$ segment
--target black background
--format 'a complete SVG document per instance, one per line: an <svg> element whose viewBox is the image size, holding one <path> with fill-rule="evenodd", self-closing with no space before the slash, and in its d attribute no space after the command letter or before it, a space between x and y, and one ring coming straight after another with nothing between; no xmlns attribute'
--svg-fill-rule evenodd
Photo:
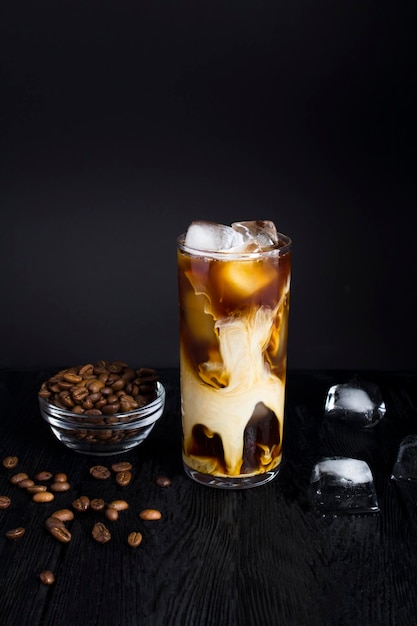
<svg viewBox="0 0 417 626"><path fill-rule="evenodd" d="M271 219L294 240L289 356L291 368L415 369L416 326L415 133L415 3L306 1L205 1L71 2L19 2L3 4L0 28L2 79L0 142L1 272L0 367L66 366L101 358L121 358L133 365L174 366L178 364L176 238L194 218L228 222L244 219Z"/></svg>

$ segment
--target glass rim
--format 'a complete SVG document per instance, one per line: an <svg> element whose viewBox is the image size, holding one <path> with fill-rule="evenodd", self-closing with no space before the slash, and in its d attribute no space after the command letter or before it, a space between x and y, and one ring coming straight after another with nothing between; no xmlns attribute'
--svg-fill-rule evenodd
<svg viewBox="0 0 417 626"><path fill-rule="evenodd" d="M194 256L226 260L243 260L258 259L270 255L278 254L283 255L289 252L292 247L292 241L290 237L278 231L278 243L263 250L255 252L239 252L217 251L204 250L184 245L186 234L184 231L177 239L177 247L181 251Z"/></svg>

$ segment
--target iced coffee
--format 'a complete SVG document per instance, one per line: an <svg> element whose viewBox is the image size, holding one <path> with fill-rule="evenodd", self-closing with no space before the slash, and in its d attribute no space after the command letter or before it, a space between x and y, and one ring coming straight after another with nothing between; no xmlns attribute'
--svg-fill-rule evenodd
<svg viewBox="0 0 417 626"><path fill-rule="evenodd" d="M232 489L252 487L269 481L278 473L282 455L291 260L291 240L279 233L272 221L251 221L235 222L231 226L199 221L191 223L186 233L178 239L181 397L183 436L183 458L185 470L194 480L207 485Z"/></svg>

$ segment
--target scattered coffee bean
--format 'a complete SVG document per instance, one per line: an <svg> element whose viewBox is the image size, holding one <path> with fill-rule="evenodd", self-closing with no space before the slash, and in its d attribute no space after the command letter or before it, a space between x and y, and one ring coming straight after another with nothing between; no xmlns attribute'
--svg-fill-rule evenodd
<svg viewBox="0 0 417 626"><path fill-rule="evenodd" d="M145 509L140 512L139 517L143 520L157 520L161 519L162 515L161 512L155 509Z"/></svg>
<svg viewBox="0 0 417 626"><path fill-rule="evenodd" d="M45 503L53 501L55 497L53 493L46 491L41 491L36 493L32 496L32 500L35 502L40 503Z"/></svg>
<svg viewBox="0 0 417 626"><path fill-rule="evenodd" d="M25 480L29 478L28 474L27 474L23 472L18 472L20 473L15 474L10 478L10 482L15 485L17 485L20 481Z"/></svg>
<svg viewBox="0 0 417 626"><path fill-rule="evenodd" d="M101 522L96 522L93 527L92 534L94 540L100 543L105 543L111 540L111 534L107 527Z"/></svg>
<svg viewBox="0 0 417 626"><path fill-rule="evenodd" d="M43 482L43 481L47 481L51 479L53 475L52 474L51 472L45 471L41 471L34 475L35 480Z"/></svg>
<svg viewBox="0 0 417 626"><path fill-rule="evenodd" d="M2 462L3 466L7 469L12 469L16 467L18 463L18 457L16 456L8 456L4 458Z"/></svg>
<svg viewBox="0 0 417 626"><path fill-rule="evenodd" d="M54 516L50 516L45 521L45 527L54 538L63 543L67 543L71 540L72 536L69 530L65 527L64 521Z"/></svg>
<svg viewBox="0 0 417 626"><path fill-rule="evenodd" d="M54 475L54 482L67 482L68 479L67 474L63 473L64 472L60 472Z"/></svg>
<svg viewBox="0 0 417 626"><path fill-rule="evenodd" d="M112 522L117 520L119 516L119 514L118 510L114 508L108 507L105 511L105 516L109 521L113 521Z"/></svg>
<svg viewBox="0 0 417 626"><path fill-rule="evenodd" d="M36 494L34 493L42 492L47 490L47 486L45 485L34 484L28 487L27 488L27 492L31 494Z"/></svg>
<svg viewBox="0 0 417 626"><path fill-rule="evenodd" d="M72 540L72 536L69 530L65 527L53 526L49 531L52 536L60 542L63 543L68 543Z"/></svg>
<svg viewBox="0 0 417 626"><path fill-rule="evenodd" d="M69 509L59 509L52 514L53 517L59 519L64 522L67 521L72 521L74 518L74 513Z"/></svg>
<svg viewBox="0 0 417 626"><path fill-rule="evenodd" d="M138 547L141 543L143 538L141 533L139 532L131 532L128 536L128 540L127 538L128 544L132 547Z"/></svg>
<svg viewBox="0 0 417 626"><path fill-rule="evenodd" d="M29 478L21 480L17 483L18 488L27 489L28 487L32 487L35 484L33 480Z"/></svg>
<svg viewBox="0 0 417 626"><path fill-rule="evenodd" d="M106 467L101 465L97 465L92 467L91 467L89 471L91 475L95 478L100 480L104 480L108 479L111 475L111 474L110 470Z"/></svg>
<svg viewBox="0 0 417 626"><path fill-rule="evenodd" d="M3 509L5 509L9 507L11 503L11 499L7 496L0 496L0 510Z"/></svg>
<svg viewBox="0 0 417 626"><path fill-rule="evenodd" d="M105 505L105 501L103 499L97 498L95 498L90 501L90 508L95 511L100 511L104 509Z"/></svg>
<svg viewBox="0 0 417 626"><path fill-rule="evenodd" d="M163 487L167 487L171 485L171 483L170 479L166 476L158 476L155 481L158 486Z"/></svg>
<svg viewBox="0 0 417 626"><path fill-rule="evenodd" d="M132 473L129 471L121 471L116 474L116 479L115 477L116 482L119 486L124 487L129 485L132 479Z"/></svg>
<svg viewBox="0 0 417 626"><path fill-rule="evenodd" d="M129 471L133 468L131 463L126 461L121 461L123 462L114 463L111 467L112 469L115 473Z"/></svg>
<svg viewBox="0 0 417 626"><path fill-rule="evenodd" d="M65 492L69 490L71 486L68 482L64 481L59 481L51 484L50 489L54 492Z"/></svg>
<svg viewBox="0 0 417 626"><path fill-rule="evenodd" d="M112 501L108 504L108 508L113 508L117 510L118 511L123 511L128 509L129 505L127 501L120 499Z"/></svg>
<svg viewBox="0 0 417 626"><path fill-rule="evenodd" d="M6 532L5 534L6 538L13 540L20 538L25 534L25 528L21 527L17 527Z"/></svg>
<svg viewBox="0 0 417 626"><path fill-rule="evenodd" d="M53 572L49 570L43 570L39 575L40 580L43 584L48 585L52 585L55 581L55 576Z"/></svg>
<svg viewBox="0 0 417 626"><path fill-rule="evenodd" d="M80 512L84 512L88 510L90 505L90 501L88 497L86 496L80 496L79 498L74 501L73 501L72 505L75 510Z"/></svg>

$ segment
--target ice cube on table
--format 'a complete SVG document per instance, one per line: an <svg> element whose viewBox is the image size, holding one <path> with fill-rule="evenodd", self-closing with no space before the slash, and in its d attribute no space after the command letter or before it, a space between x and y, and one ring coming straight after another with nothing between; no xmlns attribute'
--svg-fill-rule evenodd
<svg viewBox="0 0 417 626"><path fill-rule="evenodd" d="M353 425L358 425L367 428L375 426L384 416L386 412L385 404L378 386L373 383L365 381L361 382L353 382L333 385L328 391L325 402L324 414L326 418L345 421Z"/></svg>
<svg viewBox="0 0 417 626"><path fill-rule="evenodd" d="M409 521L414 525L417 531L417 509L416 505L417 499L417 434L410 434L401 441L398 448L397 457L392 470L391 480L394 480L401 501Z"/></svg>
<svg viewBox="0 0 417 626"><path fill-rule="evenodd" d="M396 461L393 468L391 478L395 480L403 480L415 482L417 483L417 434L410 434L401 441L398 451Z"/></svg>
<svg viewBox="0 0 417 626"><path fill-rule="evenodd" d="M252 245L262 250L278 244L278 234L274 222L267 220L257 220L255 221L246 221L234 222L231 226L235 231L240 233L243 235L246 246Z"/></svg>
<svg viewBox="0 0 417 626"><path fill-rule="evenodd" d="M365 461L346 457L324 457L314 466L310 481L310 498L315 506L320 512L337 514L374 513L379 512L379 507L371 470Z"/></svg>
<svg viewBox="0 0 417 626"><path fill-rule="evenodd" d="M240 247L244 242L244 237L242 233L236 231L230 226L201 220L192 222L188 228L184 242L186 246L197 250L211 252L221 252Z"/></svg>

